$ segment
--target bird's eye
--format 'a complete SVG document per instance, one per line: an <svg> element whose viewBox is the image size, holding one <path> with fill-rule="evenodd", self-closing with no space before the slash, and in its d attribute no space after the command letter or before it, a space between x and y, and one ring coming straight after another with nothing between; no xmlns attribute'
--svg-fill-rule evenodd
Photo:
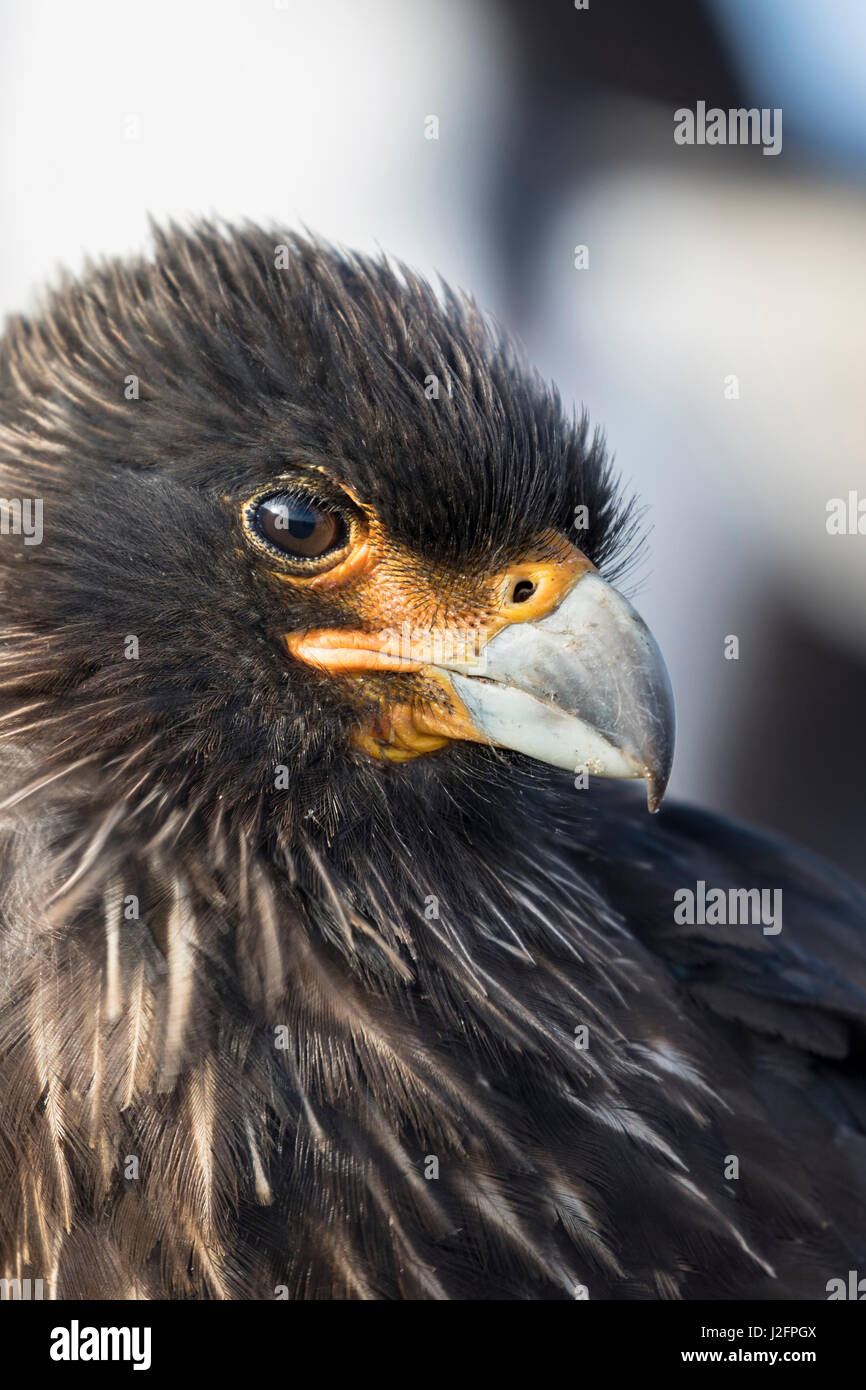
<svg viewBox="0 0 866 1390"><path fill-rule="evenodd" d="M271 548L287 556L302 560L317 560L342 549L347 536L347 524L342 515L335 509L306 494L286 492L266 497L258 502L252 519L256 533Z"/></svg>

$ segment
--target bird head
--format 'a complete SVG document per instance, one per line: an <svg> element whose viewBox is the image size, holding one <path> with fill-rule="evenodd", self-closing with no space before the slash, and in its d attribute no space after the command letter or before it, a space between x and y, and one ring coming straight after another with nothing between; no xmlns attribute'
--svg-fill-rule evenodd
<svg viewBox="0 0 866 1390"><path fill-rule="evenodd" d="M4 545L7 600L6 688L15 698L14 728L37 728L58 778L71 767L98 769L126 805L183 815L245 804L272 818L306 813L336 821L335 797L351 803L353 778L392 780L423 759L444 779L471 748L476 759L498 749L601 777L646 779L651 810L665 792L673 751L673 702L664 662L646 625L612 583L627 561L636 535L635 510L619 496L600 437L564 413L560 401L468 299L429 286L403 267L344 254L306 239L207 227L158 234L154 259L110 264L62 287L35 318L12 321L0 355L5 495L40 499L43 543Z"/></svg>

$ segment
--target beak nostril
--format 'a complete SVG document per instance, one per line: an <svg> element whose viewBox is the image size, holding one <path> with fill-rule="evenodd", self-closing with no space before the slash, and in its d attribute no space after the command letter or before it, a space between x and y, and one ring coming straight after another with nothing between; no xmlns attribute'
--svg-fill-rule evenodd
<svg viewBox="0 0 866 1390"><path fill-rule="evenodd" d="M535 583L530 580L523 579L517 582L514 587L511 601L516 604L525 602L532 596L535 591Z"/></svg>

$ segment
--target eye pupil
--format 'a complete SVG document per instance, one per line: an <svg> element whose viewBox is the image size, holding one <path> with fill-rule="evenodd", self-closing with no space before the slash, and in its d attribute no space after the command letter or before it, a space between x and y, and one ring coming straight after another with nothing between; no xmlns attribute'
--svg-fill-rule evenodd
<svg viewBox="0 0 866 1390"><path fill-rule="evenodd" d="M317 523L316 519L311 513L307 513L302 516L299 515L293 516L289 519L288 529L291 536L300 539L308 539L313 533Z"/></svg>
<svg viewBox="0 0 866 1390"><path fill-rule="evenodd" d="M346 522L339 513L314 499L283 494L263 499L258 505L255 516L256 527L263 539L276 549L288 555L303 558L317 558L343 545L346 534Z"/></svg>

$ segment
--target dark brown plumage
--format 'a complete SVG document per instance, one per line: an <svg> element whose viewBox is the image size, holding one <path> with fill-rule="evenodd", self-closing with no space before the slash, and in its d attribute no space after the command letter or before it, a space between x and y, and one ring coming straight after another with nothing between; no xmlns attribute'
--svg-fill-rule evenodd
<svg viewBox="0 0 866 1390"><path fill-rule="evenodd" d="M292 655L283 634L374 625L399 593L447 612L478 612L490 575L558 564L578 506L589 508L579 550L610 579L633 555L633 510L620 503L601 447L468 304L394 269L293 238L285 269L274 264L279 235L207 228L158 236L154 260L109 265L63 287L36 317L12 321L0 350L2 496L44 500L44 541L2 536L3 864L0 941L0 1275L43 1277L57 1296L97 1298L573 1298L824 1297L827 1281L863 1261L865 902L842 876L746 829L678 809L650 821L636 798L606 786L578 792L571 776L515 753L457 739L402 764L371 756L383 712L399 705L445 720L428 672L329 673ZM313 480L323 509L340 506L380 549L368 589L310 585L316 560L284 561L244 528L243 499L287 492L286 472ZM784 931L676 924L673 893L698 881L784 889Z"/></svg>

